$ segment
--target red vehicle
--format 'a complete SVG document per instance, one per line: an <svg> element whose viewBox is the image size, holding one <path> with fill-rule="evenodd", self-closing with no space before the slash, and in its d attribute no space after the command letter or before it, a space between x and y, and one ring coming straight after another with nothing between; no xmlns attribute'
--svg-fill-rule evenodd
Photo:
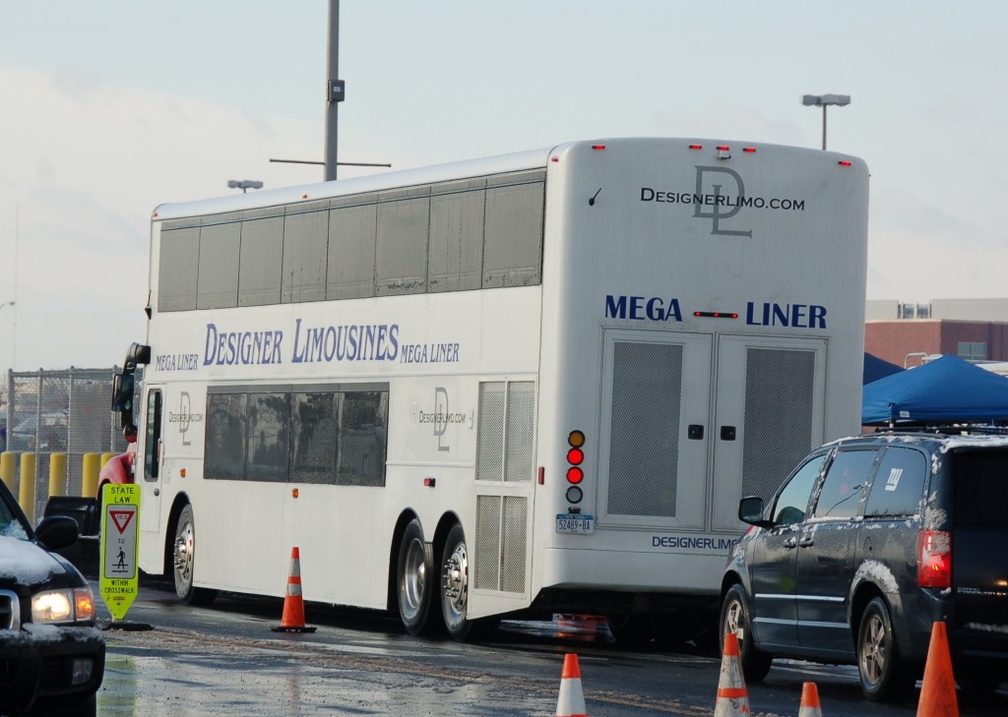
<svg viewBox="0 0 1008 717"><path fill-rule="evenodd" d="M103 487L107 484L131 484L134 480L134 472L133 468L136 451L137 430L135 426L129 425L123 429L124 438L128 443L126 451L111 458L100 470L96 497L100 502Z"/></svg>

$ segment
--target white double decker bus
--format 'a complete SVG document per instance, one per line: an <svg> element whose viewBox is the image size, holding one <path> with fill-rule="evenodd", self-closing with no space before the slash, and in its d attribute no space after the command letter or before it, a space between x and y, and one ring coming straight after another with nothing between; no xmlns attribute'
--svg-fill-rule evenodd
<svg viewBox="0 0 1008 717"><path fill-rule="evenodd" d="M772 145L684 139L613 139L383 175L157 207L152 220L147 337L131 347L117 386L116 408L139 429L135 482L141 485L140 566L149 574L173 574L180 598L206 602L218 591L284 596L292 547L299 547L304 600L396 611L409 633L445 628L456 639L505 615L532 611L605 614L618 635L644 626L677 633L716 602L727 551L743 528L736 515L740 495L769 495L792 465L815 444L859 430L865 294L868 175L864 162L838 153Z"/></svg>

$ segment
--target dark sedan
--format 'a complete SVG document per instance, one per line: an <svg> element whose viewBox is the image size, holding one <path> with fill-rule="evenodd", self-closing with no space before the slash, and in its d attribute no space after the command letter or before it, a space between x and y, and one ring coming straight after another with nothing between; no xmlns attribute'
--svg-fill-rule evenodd
<svg viewBox="0 0 1008 717"><path fill-rule="evenodd" d="M95 626L96 610L93 594L82 574L67 560L51 551L68 546L76 540L79 528L73 518L62 516L46 517L34 530L6 486L0 481L0 714L53 710L64 715L95 713L95 694L104 678L105 644L101 631Z"/></svg>

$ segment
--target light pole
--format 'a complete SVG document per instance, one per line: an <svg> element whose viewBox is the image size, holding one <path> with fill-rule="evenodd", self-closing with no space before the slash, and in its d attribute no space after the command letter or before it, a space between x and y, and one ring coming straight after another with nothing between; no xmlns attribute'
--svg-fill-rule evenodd
<svg viewBox="0 0 1008 717"><path fill-rule="evenodd" d="M807 94L802 96L802 104L805 106L813 106L822 107L822 149L826 151L826 113L827 107L831 105L840 106L845 106L850 104L850 95L827 94L821 95L811 95Z"/></svg>
<svg viewBox="0 0 1008 717"><path fill-rule="evenodd" d="M16 357L15 352L14 354L16 343L16 323L13 329L14 335L14 341L12 341L12 355L10 371L14 371L14 364ZM4 302L0 303L0 310L9 306L15 306L16 304L15 300L9 300Z"/></svg>
<svg viewBox="0 0 1008 717"><path fill-rule="evenodd" d="M263 187L263 182L256 180L228 180L228 188L238 188L242 189L243 193L247 193L248 188L258 189Z"/></svg>

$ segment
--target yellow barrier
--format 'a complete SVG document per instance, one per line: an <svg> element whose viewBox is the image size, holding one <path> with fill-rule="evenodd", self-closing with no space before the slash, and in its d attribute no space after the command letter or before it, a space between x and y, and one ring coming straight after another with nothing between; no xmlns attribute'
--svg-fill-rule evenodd
<svg viewBox="0 0 1008 717"><path fill-rule="evenodd" d="M31 524L35 524L35 509L36 453L26 452L21 454L20 462L18 502Z"/></svg>
<svg viewBox="0 0 1008 717"><path fill-rule="evenodd" d="M50 455L49 474L49 483L48 496L65 496L67 484L67 455L64 453L54 453Z"/></svg>
<svg viewBox="0 0 1008 717"><path fill-rule="evenodd" d="M0 477L6 485L13 495L16 489L16 465L17 453L6 452L0 453Z"/></svg>
<svg viewBox="0 0 1008 717"><path fill-rule="evenodd" d="M97 492L98 479L100 470L99 457L99 453L85 453L83 457L83 475L82 482L81 497L92 497L96 496Z"/></svg>

